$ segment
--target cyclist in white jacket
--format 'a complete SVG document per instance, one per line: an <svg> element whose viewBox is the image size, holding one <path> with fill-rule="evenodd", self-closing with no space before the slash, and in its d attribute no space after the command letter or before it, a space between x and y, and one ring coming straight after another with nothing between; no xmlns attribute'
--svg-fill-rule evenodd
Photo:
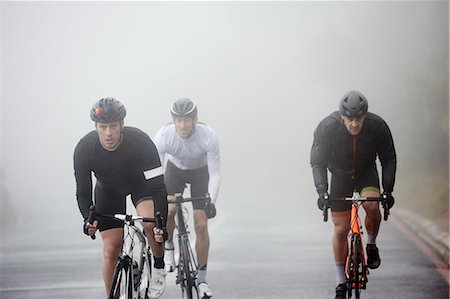
<svg viewBox="0 0 450 299"><path fill-rule="evenodd" d="M211 204L200 202L193 203L195 229L196 233L196 242L195 246L199 267L197 281L199 288L200 298L207 298L212 297L212 292L207 283L206 276L209 247L210 242L207 223L209 218L215 217L216 212L215 207L221 179L220 172L220 154L218 137L214 130L207 125L198 121L198 112L196 104L189 99L185 98L177 100L172 106L171 111L173 121L160 129L155 136L154 141L163 164L167 160L164 170L164 175L169 199L175 199L174 194L183 192L186 184L190 184L192 197L203 197L208 193L211 198ZM173 232L175 225L174 218L176 211L175 206L169 204L168 220L167 218L168 239L166 243L166 267L169 272L173 271L175 267L174 255Z"/></svg>

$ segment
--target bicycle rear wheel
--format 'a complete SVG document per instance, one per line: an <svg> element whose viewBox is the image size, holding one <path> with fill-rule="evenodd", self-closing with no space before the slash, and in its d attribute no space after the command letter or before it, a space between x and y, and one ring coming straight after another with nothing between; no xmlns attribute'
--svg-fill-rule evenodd
<svg viewBox="0 0 450 299"><path fill-rule="evenodd" d="M132 270L131 265L128 261L124 259L120 259L118 263L114 274L109 298L112 299L133 299Z"/></svg>
<svg viewBox="0 0 450 299"><path fill-rule="evenodd" d="M179 274L182 278L180 280L182 291L183 298L192 299L199 299L198 289L195 281L196 275L196 269L195 265L193 261L193 254L187 239L180 242L180 255L179 270Z"/></svg>

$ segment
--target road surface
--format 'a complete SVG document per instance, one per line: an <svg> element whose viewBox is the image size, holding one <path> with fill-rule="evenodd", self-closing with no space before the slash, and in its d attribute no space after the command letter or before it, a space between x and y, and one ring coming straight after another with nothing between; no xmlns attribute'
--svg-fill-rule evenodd
<svg viewBox="0 0 450 299"><path fill-rule="evenodd" d="M211 246L208 279L216 298L257 298L261 299L278 298L334 298L335 271L331 247L332 224L323 222L313 200L306 201L299 198L276 199L272 196L253 198L247 196L218 203L218 216L210 222ZM101 273L101 242L99 237L94 242L83 235L78 227L50 229L23 228L3 230L2 235L0 262L0 299L38 299L105 298ZM382 262L379 269L371 271L367 288L362 298L429 299L449 299L449 285L430 260L390 222L383 222L378 240ZM182 298L179 286L175 285L175 273L169 273L167 277L167 288L162 298Z"/></svg>

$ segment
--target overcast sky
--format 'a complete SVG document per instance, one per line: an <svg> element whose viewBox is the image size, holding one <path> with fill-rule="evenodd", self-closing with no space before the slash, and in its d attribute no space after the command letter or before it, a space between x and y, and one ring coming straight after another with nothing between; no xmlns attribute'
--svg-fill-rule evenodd
<svg viewBox="0 0 450 299"><path fill-rule="evenodd" d="M315 193L309 163L309 154L314 130L320 120L337 108L340 97L349 89L359 89L369 100L369 110L383 116L390 126L397 144L400 165L408 164L402 153L416 150L411 144L420 126L415 120L427 109L440 124L435 142L448 144L448 2L131 2L1 2L2 59L1 122L1 179L9 202L25 215L38 212L46 213L51 206L60 211L62 217L81 221L76 202L72 160L73 150L79 139L94 128L88 113L94 102L103 97L116 97L127 107L126 125L139 127L152 137L161 126L170 121L169 105L180 97L188 97L198 103L200 120L212 126L219 134L222 153L222 188L219 200L240 200L245 192L264 192L269 194L298 193L299 200L314 201ZM439 156L447 169L449 156ZM399 167L398 186L404 184ZM431 145L434 139L424 142Z"/></svg>

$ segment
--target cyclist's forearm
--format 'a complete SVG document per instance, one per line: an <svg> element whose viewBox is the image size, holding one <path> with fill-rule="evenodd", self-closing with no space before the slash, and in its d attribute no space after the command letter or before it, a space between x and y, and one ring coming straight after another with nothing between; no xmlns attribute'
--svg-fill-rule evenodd
<svg viewBox="0 0 450 299"><path fill-rule="evenodd" d="M395 183L396 169L396 155L394 150L392 150L390 155L386 155L380 156L380 160L382 168L382 180L383 190L386 192L392 192Z"/></svg>
<svg viewBox="0 0 450 299"><path fill-rule="evenodd" d="M384 123L385 126L383 132L378 153L382 168L382 182L383 188L385 192L392 192L394 187L396 172L397 159L396 152L392 136L388 126Z"/></svg>
<svg viewBox="0 0 450 299"><path fill-rule="evenodd" d="M74 173L76 185L76 197L78 205L80 212L85 220L89 217L90 206L92 205L92 186L93 186L91 173L91 169L89 165L89 159L85 158L88 156L87 152L87 148L82 146L77 146L75 150L74 157Z"/></svg>
<svg viewBox="0 0 450 299"><path fill-rule="evenodd" d="M213 175L212 177L210 176L209 186L208 188L210 195L212 204L213 203L215 203L218 197L219 190L220 186L220 179L221 181L220 175Z"/></svg>
<svg viewBox="0 0 450 299"><path fill-rule="evenodd" d="M93 203L92 198L92 182L90 178L84 179L77 178L76 181L77 182L76 187L76 197L79 209L84 219L87 219L89 214L90 208L90 207Z"/></svg>
<svg viewBox="0 0 450 299"><path fill-rule="evenodd" d="M77 197L78 207L81 214L83 218L84 219L86 220L88 218L90 210L90 206L93 204L92 200L87 199L89 198L83 197L84 198Z"/></svg>
<svg viewBox="0 0 450 299"><path fill-rule="evenodd" d="M388 166L383 166L382 171L382 179L383 191L385 192L389 192L389 193L393 192L395 181L396 164L393 164Z"/></svg>
<svg viewBox="0 0 450 299"><path fill-rule="evenodd" d="M318 193L318 194L322 194L328 191L328 184L327 169L323 167L318 166L314 166L312 167L313 173L313 177L316 189Z"/></svg>
<svg viewBox="0 0 450 299"><path fill-rule="evenodd" d="M208 186L208 191L210 194L212 203L215 203L218 197L221 179L220 168L220 158L217 157L217 159L209 159L208 162L209 181Z"/></svg>

